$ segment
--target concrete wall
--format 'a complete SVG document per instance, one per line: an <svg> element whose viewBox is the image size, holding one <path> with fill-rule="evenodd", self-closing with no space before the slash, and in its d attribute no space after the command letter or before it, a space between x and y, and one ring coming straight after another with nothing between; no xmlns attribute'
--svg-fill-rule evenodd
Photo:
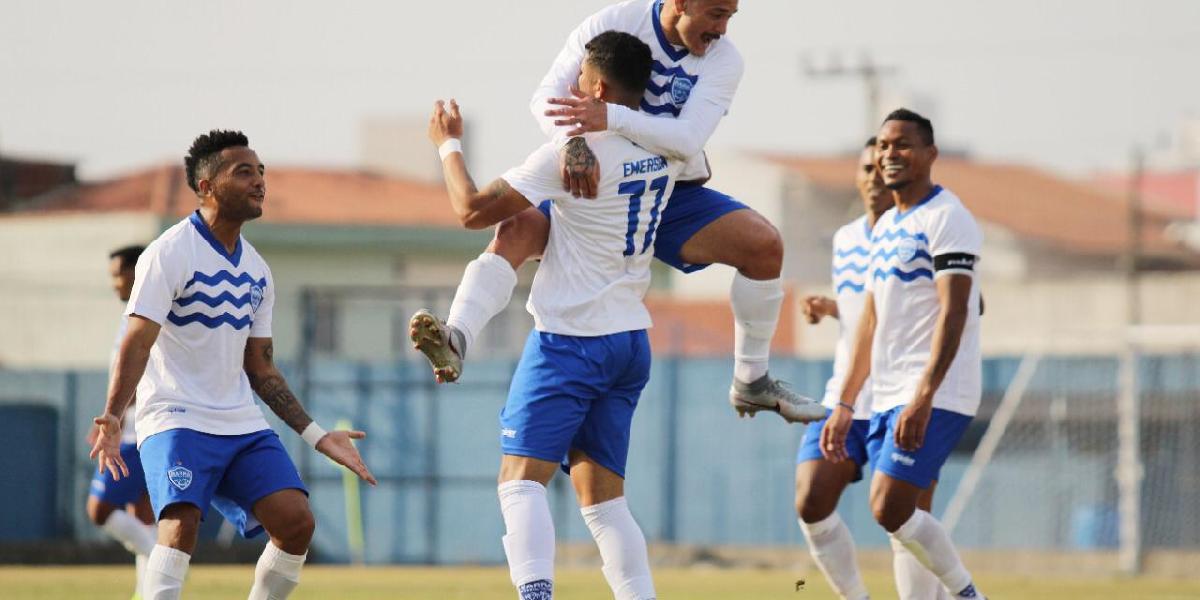
<svg viewBox="0 0 1200 600"><path fill-rule="evenodd" d="M142 213L106 213L0 217L0 348L0 366L11 368L93 368L106 366L122 306L113 293L108 276L108 253L118 247L135 243L146 243L158 235L158 218Z"/></svg>

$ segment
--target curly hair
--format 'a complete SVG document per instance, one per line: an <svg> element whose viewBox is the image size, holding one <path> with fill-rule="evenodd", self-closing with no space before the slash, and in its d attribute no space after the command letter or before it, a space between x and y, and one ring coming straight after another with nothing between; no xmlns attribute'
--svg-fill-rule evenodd
<svg viewBox="0 0 1200 600"><path fill-rule="evenodd" d="M208 133L198 136L193 142L184 161L188 185L193 191L198 192L198 180L211 176L220 164L219 155L222 150L232 147L249 147L248 137L240 131L228 130L212 130Z"/></svg>

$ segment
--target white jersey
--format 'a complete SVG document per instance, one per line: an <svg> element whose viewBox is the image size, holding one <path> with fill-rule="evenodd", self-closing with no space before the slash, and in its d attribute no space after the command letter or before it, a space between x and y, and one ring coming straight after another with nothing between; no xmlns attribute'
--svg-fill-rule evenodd
<svg viewBox="0 0 1200 600"><path fill-rule="evenodd" d="M839 315L839 336L836 346L833 373L827 383L823 405L832 410L838 405L846 376L849 370L859 321L865 304L865 286L870 259L870 223L865 215L838 229L833 238L832 278ZM867 379L856 400L854 419L869 419L871 414L871 381Z"/></svg>
<svg viewBox="0 0 1200 600"><path fill-rule="evenodd" d="M729 108L743 73L743 59L727 37L711 42L704 56L693 55L685 48L672 45L665 37L660 22L661 0L628 0L605 8L589 17L573 31L533 96L531 109L542 130L561 146L568 128L553 125L556 118L544 116L548 97L570 97L569 87L577 84L582 62L586 55L585 44L601 33L612 30L628 33L639 38L652 49L652 78L648 83L639 111L615 104L608 104L608 131L618 133L656 154L686 162L679 177L683 181L707 179L710 175L703 153L704 146Z"/></svg>
<svg viewBox="0 0 1200 600"><path fill-rule="evenodd" d="M914 399L922 376L931 358L934 330L941 311L934 279L950 274L961 274L973 277L967 318L957 353L934 397L933 407L973 416L978 408L981 395L981 358L979 332L980 306L979 284L974 271L983 241L982 231L972 216L953 193L937 186L925 200L901 214L895 206L880 218L873 231L871 274L866 287L874 296L877 324L872 349L873 409L877 413L907 404Z"/></svg>
<svg viewBox="0 0 1200 600"><path fill-rule="evenodd" d="M270 428L254 400L243 366L245 346L249 337L271 338L271 319L275 293L270 271L260 255L244 238L239 238L237 249L229 255L196 212L169 229L147 247L137 263L135 284L125 315L138 315L161 325L161 331L152 349L145 373L137 388L137 438L139 446L148 436L170 429L183 428L218 435L240 435Z"/></svg>
<svg viewBox="0 0 1200 600"><path fill-rule="evenodd" d="M127 329L128 317L123 315L120 321L113 347L110 353L109 370L109 379L111 380L124 336ZM136 439L135 426L134 427L135 413L134 406L130 405L126 410L122 418L122 444L135 443Z"/></svg>
<svg viewBox="0 0 1200 600"><path fill-rule="evenodd" d="M649 328L652 320L642 301L650 282L654 235L675 183L680 165L645 150L615 133L588 134L588 143L600 163L601 173L596 199L576 198L562 188L555 143L547 143L531 154L523 164L505 173L501 178L535 205L551 200L550 219L552 224L542 262L535 275L527 307L538 331L577 336L597 336Z"/></svg>

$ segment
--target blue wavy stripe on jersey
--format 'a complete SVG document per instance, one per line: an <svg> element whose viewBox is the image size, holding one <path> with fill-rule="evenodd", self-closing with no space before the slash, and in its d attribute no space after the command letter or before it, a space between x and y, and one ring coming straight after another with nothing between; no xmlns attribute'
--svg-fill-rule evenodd
<svg viewBox="0 0 1200 600"><path fill-rule="evenodd" d="M213 316L206 315L202 313L194 313L183 316L170 312L167 316L168 321L177 326L185 326L194 323L198 323L210 329L215 329L223 325L228 325L237 330L243 329L249 326L252 322L250 316L244 316L237 319L228 313L223 313Z"/></svg>
<svg viewBox="0 0 1200 600"><path fill-rule="evenodd" d="M661 96L670 92L672 81L670 80L661 86L654 83L653 80L649 80L646 86L646 90L655 96Z"/></svg>
<svg viewBox="0 0 1200 600"><path fill-rule="evenodd" d="M836 250L835 253L838 258L846 258L853 255L860 255L864 257L869 257L869 249L861 246L855 246L845 250Z"/></svg>
<svg viewBox="0 0 1200 600"><path fill-rule="evenodd" d="M929 239L925 234L919 232L914 234L903 228L891 230L883 232L874 236L872 240L875 244L881 241L893 241L899 239L912 239L925 242L928 245Z"/></svg>
<svg viewBox="0 0 1200 600"><path fill-rule="evenodd" d="M195 272L190 280L185 284L185 288L199 282L210 286L214 286L222 282L228 282L236 285L257 284L261 287L266 288L266 278L256 280L247 273L242 273L236 276L226 270L221 270L212 275L208 275L201 272Z"/></svg>
<svg viewBox="0 0 1200 600"><path fill-rule="evenodd" d="M889 259L899 257L899 248L892 248L886 250L882 249L876 250L871 258L875 259ZM914 254L906 263L919 258L923 258L927 260L932 260L932 257L923 249L918 249Z"/></svg>
<svg viewBox="0 0 1200 600"><path fill-rule="evenodd" d="M861 294L865 289L865 285L847 280L839 282L835 289L836 293L840 294L845 288Z"/></svg>
<svg viewBox="0 0 1200 600"><path fill-rule="evenodd" d="M698 81L699 75L689 75L686 71L679 67L668 67L664 65L656 60L652 60L652 73L664 76L671 76L682 77L690 80L694 84Z"/></svg>
<svg viewBox="0 0 1200 600"><path fill-rule="evenodd" d="M649 103L643 99L640 105L641 109L645 112L656 115L665 113L669 113L676 117L678 117L682 109L670 104L664 105L654 105Z"/></svg>
<svg viewBox="0 0 1200 600"><path fill-rule="evenodd" d="M924 278L933 279L933 274L931 270L923 268L914 269L913 271L905 271L897 267L893 267L887 270L881 269L876 269L872 276L876 279L885 280L890 277L895 277L905 282L911 282L919 278Z"/></svg>
<svg viewBox="0 0 1200 600"><path fill-rule="evenodd" d="M177 304L182 307L198 302L214 308L218 307L221 303L228 303L234 307L241 308L250 304L251 300L251 295L247 293L240 296L235 296L229 292L225 291L215 297L206 294L202 292L196 292L189 296L176 300Z"/></svg>
<svg viewBox="0 0 1200 600"><path fill-rule="evenodd" d="M838 275L850 270L855 273L862 274L866 272L869 268L869 265L865 264L860 265L855 263L847 263L839 266L835 266L832 271L833 275Z"/></svg>

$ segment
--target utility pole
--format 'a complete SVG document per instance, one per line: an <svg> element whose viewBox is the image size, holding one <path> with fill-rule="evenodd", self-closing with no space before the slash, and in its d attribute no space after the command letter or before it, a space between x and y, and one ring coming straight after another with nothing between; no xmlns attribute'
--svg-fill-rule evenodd
<svg viewBox="0 0 1200 600"><path fill-rule="evenodd" d="M867 137L875 135L879 126L879 120L882 116L881 97L881 78L897 73L898 67L876 64L869 53L864 52L856 66L845 66L836 58L826 66L818 68L807 55L801 57L802 72L805 76L814 80L856 78L862 81L866 97L865 129Z"/></svg>
<svg viewBox="0 0 1200 600"><path fill-rule="evenodd" d="M1140 396L1138 378L1139 353L1135 334L1141 319L1139 268L1142 240L1142 192L1146 151L1138 145L1133 150L1127 210L1128 233L1126 250L1121 262L1126 282L1126 330L1118 377L1119 392L1117 398L1118 432L1117 481L1119 493L1118 504L1119 523L1118 532L1120 569L1127 574L1141 573L1143 556L1142 513L1142 496L1143 466L1140 448Z"/></svg>

